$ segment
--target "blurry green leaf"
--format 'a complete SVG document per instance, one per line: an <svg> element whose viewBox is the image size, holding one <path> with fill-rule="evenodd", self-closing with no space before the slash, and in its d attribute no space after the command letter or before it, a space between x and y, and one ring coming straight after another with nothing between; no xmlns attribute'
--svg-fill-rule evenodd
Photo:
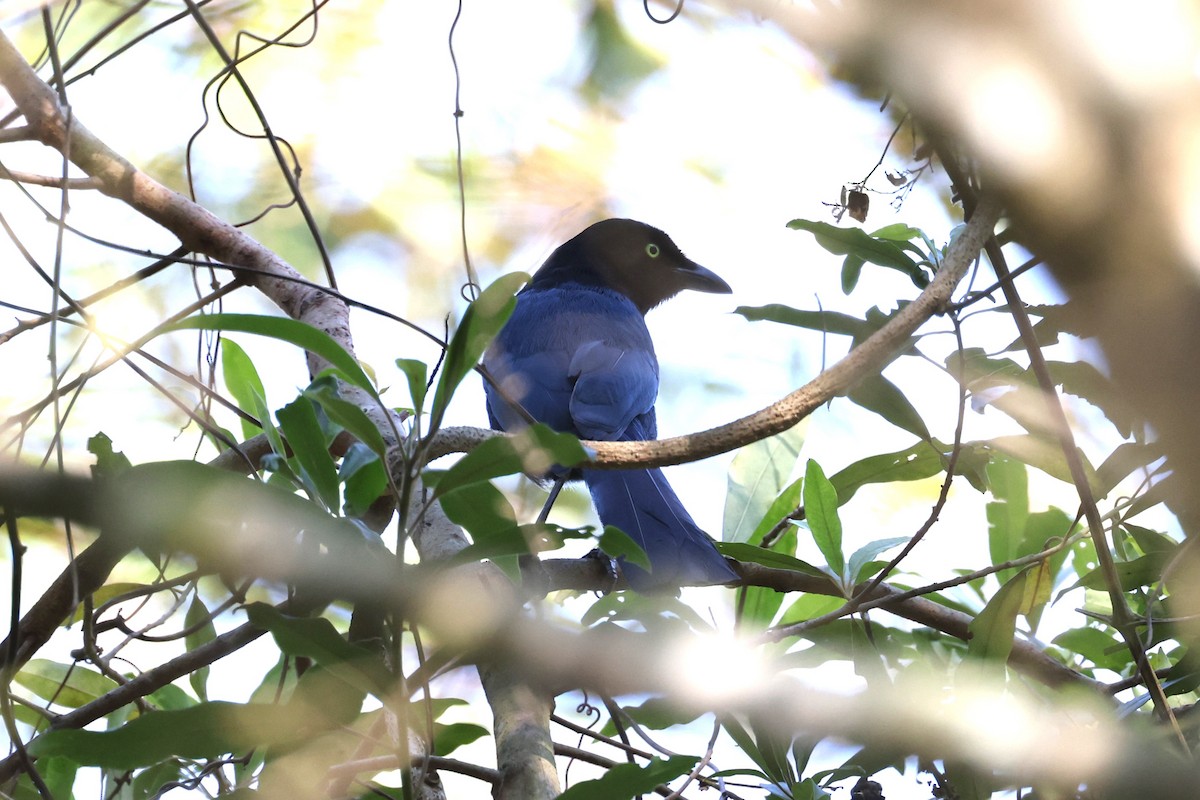
<svg viewBox="0 0 1200 800"><path fill-rule="evenodd" d="M821 222L797 219L788 223L787 228L811 232L820 246L836 255L847 255L875 264L900 271L909 276L915 285L921 288L928 284L928 276L906 252L892 241L873 237L858 228L842 228Z"/></svg>
<svg viewBox="0 0 1200 800"><path fill-rule="evenodd" d="M1097 469L1098 489L1098 497L1105 497L1125 478L1137 470L1146 468L1163 457L1161 443L1144 444L1135 442L1127 442L1118 446Z"/></svg>
<svg viewBox="0 0 1200 800"><path fill-rule="evenodd" d="M1151 586L1161 579L1163 571L1171 556L1168 552L1159 551L1128 561L1118 562L1114 565L1122 591L1131 591L1137 588ZM1101 567L1097 567L1083 575L1077 584L1089 589L1104 590L1108 588L1107 577Z"/></svg>
<svg viewBox="0 0 1200 800"><path fill-rule="evenodd" d="M360 442L355 442L348 449L340 464L338 476L344 487L345 510L348 515L357 517L363 515L375 501L388 490L388 477L380 457Z"/></svg>
<svg viewBox="0 0 1200 800"><path fill-rule="evenodd" d="M1120 671L1121 667L1129 661L1129 651L1110 629L1103 629L1092 627L1079 627L1065 631L1053 639L1053 644L1079 655L1101 668Z"/></svg>
<svg viewBox="0 0 1200 800"><path fill-rule="evenodd" d="M182 762L176 759L171 759L151 766L137 774L134 778L130 787L134 800L145 800L158 797L160 791L165 785L179 780L182 775ZM223 799L229 796L222 794Z"/></svg>
<svg viewBox="0 0 1200 800"><path fill-rule="evenodd" d="M786 485L795 467L803 444L806 425L801 424L779 434L754 443L739 450L730 465L723 523L722 540L728 542L744 542L750 540Z"/></svg>
<svg viewBox="0 0 1200 800"><path fill-rule="evenodd" d="M829 595L813 594L801 594L788 607L779 618L778 625L788 625L809 620L821 616L841 607L845 602L844 598Z"/></svg>
<svg viewBox="0 0 1200 800"><path fill-rule="evenodd" d="M142 715L113 730L100 732L72 729L56 729L48 732L28 743L29 752L36 757L64 756L79 764L125 771L153 765L173 757L205 759L258 747L284 745L308 740L338 723L321 716L319 707L211 702L180 710L154 712Z"/></svg>
<svg viewBox="0 0 1200 800"><path fill-rule="evenodd" d="M838 503L837 491L825 476L819 464L811 458L807 463L803 490L803 494L807 521L815 542L832 570L842 581L845 577L845 562L842 550L842 532L840 520L837 513Z"/></svg>
<svg viewBox="0 0 1200 800"><path fill-rule="evenodd" d="M1121 528L1133 538L1142 552L1148 555L1161 553L1170 554L1176 552L1181 546L1179 542L1160 532L1128 523L1124 523Z"/></svg>
<svg viewBox="0 0 1200 800"><path fill-rule="evenodd" d="M515 293L530 277L521 271L501 276L485 289L476 300L468 306L457 329L449 342L436 386L428 434L431 434L439 428L447 406L453 394L465 376L476 365L491 341L511 315L516 303Z"/></svg>
<svg viewBox="0 0 1200 800"><path fill-rule="evenodd" d="M1074 483L1065 457L1057 442L1048 438L1031 435L1010 435L972 443L972 445L981 445L1008 455L1040 470L1051 476L1068 483ZM1077 449L1089 484L1095 493L1098 489L1095 471L1082 452Z"/></svg>
<svg viewBox="0 0 1200 800"><path fill-rule="evenodd" d="M237 402L239 408L258 420L264 431L271 426L270 414L266 398L266 393L260 377L252 361L243 349L233 340L227 338L222 341L221 351L222 374L227 389ZM249 439L258 432L255 426L249 421L240 417L243 438ZM278 435L271 439L273 445L277 444ZM284 452L280 449L276 452Z"/></svg>
<svg viewBox="0 0 1200 800"><path fill-rule="evenodd" d="M524 472L535 475L544 475L554 466L571 467L587 459L586 452L576 437L568 433L557 432L540 423L508 435L498 435L485 440L464 456L435 480L435 495L439 497L462 486L502 476Z"/></svg>
<svg viewBox="0 0 1200 800"><path fill-rule="evenodd" d="M113 450L112 441L104 432L98 432L87 440L87 451L96 456L96 463L90 467L92 478L99 480L120 474L130 467L131 463L124 453Z"/></svg>
<svg viewBox="0 0 1200 800"><path fill-rule="evenodd" d="M679 704L661 697L651 697L637 706L623 706L622 710L632 719L643 727L653 730L662 730L679 725L685 725L695 721L700 716L700 712L693 710L689 711L680 708ZM616 726L610 717L601 731L606 735L615 736L617 732Z"/></svg>
<svg viewBox="0 0 1200 800"><path fill-rule="evenodd" d="M848 575L851 583L856 584L865 580L871 576L864 573L865 568L869 566L875 557L888 550L909 542L909 537L893 537L889 538L873 541L861 547L852 554L848 563Z"/></svg>
<svg viewBox="0 0 1200 800"><path fill-rule="evenodd" d="M854 254L850 254L844 259L841 270L841 288L844 294L848 295L852 293L856 286L861 274L862 269L866 262L861 256Z"/></svg>
<svg viewBox="0 0 1200 800"><path fill-rule="evenodd" d="M197 704L197 700L190 696L181 688L173 684L165 684L146 697L156 709L173 710L191 707Z"/></svg>
<svg viewBox="0 0 1200 800"><path fill-rule="evenodd" d="M44 785L50 792L50 797L62 800L79 796L72 792L79 765L70 759L63 757L51 757L38 760L36 766L37 771ZM6 781L3 797L7 800L46 800L40 787L35 787L28 774L24 773L17 778Z"/></svg>
<svg viewBox="0 0 1200 800"><path fill-rule="evenodd" d="M1028 570L1019 612L1031 620L1039 614L1042 607L1049 601L1053 584L1053 575L1050 564L1046 561L1041 561L1031 566Z"/></svg>
<svg viewBox="0 0 1200 800"><path fill-rule="evenodd" d="M341 378L377 397L375 389L357 361L339 344L327 334L310 325L290 318L247 314L209 314L186 318L165 327L164 332L191 329L236 331L266 336L293 344L315 354L331 364Z"/></svg>
<svg viewBox="0 0 1200 800"><path fill-rule="evenodd" d="M749 321L770 321L809 329L829 334L853 336L856 340L867 338L877 330L876 326L865 320L838 312L801 310L778 304L772 304L759 307L738 306L734 313L740 314Z"/></svg>
<svg viewBox="0 0 1200 800"><path fill-rule="evenodd" d="M905 450L867 457L851 464L831 477L830 481L837 490L839 504L844 504L852 498L859 488L870 483L888 483L898 481L920 480L934 476L943 471L945 458L940 450L924 440Z"/></svg>
<svg viewBox="0 0 1200 800"><path fill-rule="evenodd" d="M387 449L385 441L377 426L360 407L344 399L339 395L336 385L328 374L315 379L303 392L303 396L319 404L331 420L339 425L381 457L386 457Z"/></svg>
<svg viewBox="0 0 1200 800"><path fill-rule="evenodd" d="M794 571L813 576L826 578L830 577L828 573L797 558L745 543L734 543L716 542L717 549L722 555L740 561L757 563L767 567Z"/></svg>
<svg viewBox="0 0 1200 800"><path fill-rule="evenodd" d="M699 759L693 756L674 756L666 759L652 759L645 767L627 763L612 767L602 778L576 783L559 796L559 800L629 800L639 795L653 792L656 787L688 773L694 768Z"/></svg>
<svg viewBox="0 0 1200 800"><path fill-rule="evenodd" d="M993 500L986 505L986 514L989 526L989 546L992 565L998 565L1025 554L1020 552L1020 544L1024 538L1026 522L1029 514L1028 485L1028 476L1025 464L1017 460L997 455L987 467L987 473Z"/></svg>
<svg viewBox="0 0 1200 800"><path fill-rule="evenodd" d="M487 728L471 723L452 723L448 724L437 724L433 727L435 732L432 753L442 757L448 755L460 747L487 736L491 733Z"/></svg>
<svg viewBox="0 0 1200 800"><path fill-rule="evenodd" d="M599 539L598 545L604 553L614 558L624 558L627 562L643 568L648 571L652 571L652 566L644 550L627 534L614 526L606 525L602 534Z"/></svg>
<svg viewBox="0 0 1200 800"><path fill-rule="evenodd" d="M581 33L584 49L588 55L586 76L578 90L591 104L603 100L622 101L645 80L661 68L664 61L628 34L621 24L612 1L590 3L590 13L585 22Z"/></svg>
<svg viewBox="0 0 1200 800"><path fill-rule="evenodd" d="M895 242L907 242L917 238L924 238L923 232L919 229L911 227L903 223L893 223L871 232L870 236L877 239L882 239Z"/></svg>
<svg viewBox="0 0 1200 800"><path fill-rule="evenodd" d="M1049 361L1046 365L1053 381L1067 393L1083 399L1100 410L1114 426L1123 438L1127 438L1142 427L1142 419L1130 405L1123 394L1115 387L1110 378L1099 371L1094 365L1083 360L1069 362Z"/></svg>
<svg viewBox="0 0 1200 800"><path fill-rule="evenodd" d="M418 359L396 359L396 366L402 370L406 376L414 410L418 415L423 408L426 394L428 377L426 364Z"/></svg>
<svg viewBox="0 0 1200 800"><path fill-rule="evenodd" d="M315 413L314 404L306 397L302 396L276 412L280 427L310 489L330 511L340 510L337 469L328 449L328 442Z"/></svg>
<svg viewBox="0 0 1200 800"><path fill-rule="evenodd" d="M190 632L184 639L186 650L192 651L216 638L216 632L209 611L196 591L185 615L184 625ZM188 677L193 690L200 700L207 700L207 685L210 669L208 665L204 665L191 671Z"/></svg>
<svg viewBox="0 0 1200 800"><path fill-rule="evenodd" d="M248 618L254 625L270 632L280 650L288 655L307 657L333 672L339 679L373 693L380 694L389 684L389 678L380 658L371 651L348 642L326 618L290 617L263 603L251 603L246 608Z"/></svg>
<svg viewBox="0 0 1200 800"><path fill-rule="evenodd" d="M15 682L44 700L68 708L77 708L95 700L118 687L117 683L89 667L78 664L64 664L44 659L31 659L14 677Z"/></svg>
<svg viewBox="0 0 1200 800"><path fill-rule="evenodd" d="M803 479L799 477L779 493L765 513L750 536L748 544L759 545L771 530L794 514L801 507ZM791 551L777 546L772 549L789 554L795 554L794 545Z"/></svg>
<svg viewBox="0 0 1200 800"><path fill-rule="evenodd" d="M741 623L744 630L751 633L764 630L770 625L782 604L786 594L770 588L755 586L743 586L738 591L744 594L744 599L738 604L741 611ZM789 556L796 552L798 527L791 525L775 542L769 550Z"/></svg>
<svg viewBox="0 0 1200 800"><path fill-rule="evenodd" d="M1004 666L1011 651L1015 632L1016 616L1020 611L1025 595L1027 572L1022 571L1004 584L968 626L972 635L968 645L968 653L974 659Z"/></svg>
<svg viewBox="0 0 1200 800"><path fill-rule="evenodd" d="M462 563L488 558L514 582L520 582L520 568L514 556L529 553L528 546L517 522L515 512L504 494L489 482L481 481L462 486L441 496L440 501L443 510L451 521L465 528L471 536L474 544L454 556L453 563Z"/></svg>
<svg viewBox="0 0 1200 800"><path fill-rule="evenodd" d="M847 392L846 397L858 405L879 415L892 424L915 435L919 438L927 441L932 438L923 420L915 407L901 390L881 375L876 374L865 378Z"/></svg>

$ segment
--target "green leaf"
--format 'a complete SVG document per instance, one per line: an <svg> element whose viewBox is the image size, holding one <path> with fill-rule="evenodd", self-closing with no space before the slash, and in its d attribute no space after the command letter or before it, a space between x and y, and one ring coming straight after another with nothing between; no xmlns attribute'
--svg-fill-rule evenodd
<svg viewBox="0 0 1200 800"><path fill-rule="evenodd" d="M969 443L976 446L981 445L1008 455L1040 470L1051 476L1068 483L1074 483L1064 454L1056 441L1038 436L1030 435L1011 435L996 437L985 441ZM1095 493L1099 488L1095 471L1082 452L1077 449L1077 453L1083 464L1083 468L1089 484Z"/></svg>
<svg viewBox="0 0 1200 800"><path fill-rule="evenodd" d="M610 525L606 525L603 532L599 538L598 545L604 553L614 558L623 558L627 562L643 568L648 571L652 571L652 566L645 552L630 536L620 529Z"/></svg>
<svg viewBox="0 0 1200 800"><path fill-rule="evenodd" d="M836 255L847 255L868 262L903 272L921 289L928 283L928 276L920 267L903 249L887 239L875 238L858 228L842 228L822 222L797 219L788 223L787 228L811 232L820 246Z"/></svg>
<svg viewBox="0 0 1200 800"><path fill-rule="evenodd" d="M369 650L347 642L328 620L321 618L293 617L285 615L265 603L252 603L246 607L248 618L254 625L270 632L280 650L288 655L307 657L329 670L339 678L366 691L378 694L384 691L389 684L389 678L380 658Z"/></svg>
<svg viewBox="0 0 1200 800"><path fill-rule="evenodd" d="M848 575L852 584L857 584L872 576L865 574L865 569L869 566L875 557L888 550L908 542L909 537L892 537L873 541L861 547L852 554L848 563Z"/></svg>
<svg viewBox="0 0 1200 800"><path fill-rule="evenodd" d="M470 723L451 723L449 724L435 724L434 729L434 741L432 753L441 756L448 755L458 748L466 745L490 734L489 730L481 726Z"/></svg>
<svg viewBox="0 0 1200 800"><path fill-rule="evenodd" d="M830 481L837 490L839 504L847 503L862 486L873 483L921 480L937 475L944 469L945 457L941 450L928 442L922 441L907 449L895 452L867 457L848 466L831 477Z"/></svg>
<svg viewBox="0 0 1200 800"><path fill-rule="evenodd" d="M1020 612L1025 595L1027 572L1022 571L1004 584L968 626L972 635L968 645L969 656L980 661L1000 665L1001 670L1006 663L1012 648L1015 632L1016 616Z"/></svg>
<svg viewBox="0 0 1200 800"><path fill-rule="evenodd" d="M903 223L893 223L876 230L870 233L871 238L882 239L895 242L907 242L917 238L924 238L924 233L919 229L911 227Z"/></svg>
<svg viewBox="0 0 1200 800"><path fill-rule="evenodd" d="M303 396L319 404L330 418L381 457L386 458L387 448L385 441L377 426L362 408L342 398L330 376L326 374L319 377L303 392Z"/></svg>
<svg viewBox="0 0 1200 800"><path fill-rule="evenodd" d="M485 289L475 301L469 305L464 314L459 327L449 342L435 391L429 433L439 428L447 406L454 392L465 376L477 363L491 341L511 315L516 303L514 293L530 279L526 273L514 272L500 277Z"/></svg>
<svg viewBox="0 0 1200 800"><path fill-rule="evenodd" d="M986 507L986 514L989 526L989 546L992 565L999 565L1025 554L1020 552L1020 544L1024 540L1026 523L1029 515L1028 476L1026 466L1022 462L1002 456L996 456L987 467L987 476L993 499Z"/></svg>
<svg viewBox="0 0 1200 800"><path fill-rule="evenodd" d="M401 358L396 360L396 366L403 371L406 376L414 410L416 413L420 414L424 406L428 385L427 365L423 362L418 360Z"/></svg>
<svg viewBox="0 0 1200 800"><path fill-rule="evenodd" d="M745 543L735 543L717 542L716 547L722 555L741 561L757 563L767 567L798 572L816 577L829 578L828 573L808 563L788 555Z"/></svg>
<svg viewBox="0 0 1200 800"><path fill-rule="evenodd" d="M539 423L509 435L497 435L482 442L436 479L435 496L441 496L462 486L506 475L521 473L544 476L553 466L570 467L587 460L587 453L573 434L555 432L546 425Z"/></svg>
<svg viewBox="0 0 1200 800"><path fill-rule="evenodd" d="M837 513L838 503L838 492L825 476L819 464L811 458L807 463L803 490L803 494L807 521L815 542L827 561L830 568L842 581L845 577L845 562L842 550L842 532L840 520Z"/></svg>
<svg viewBox="0 0 1200 800"><path fill-rule="evenodd" d="M335 511L340 508L337 470L333 459L329 452L326 437L317 418L313 402L302 396L276 412L280 427L310 489L320 500L328 510Z"/></svg>
<svg viewBox="0 0 1200 800"><path fill-rule="evenodd" d="M128 458L121 452L113 450L112 441L104 432L98 432L87 440L87 451L96 456L96 464L91 466L91 474L94 479L101 479L118 475L132 466Z"/></svg>
<svg viewBox="0 0 1200 800"><path fill-rule="evenodd" d="M118 687L117 683L89 667L78 664L64 664L44 659L31 659L14 677L15 682L44 700L66 708L77 708L95 700Z"/></svg>
<svg viewBox="0 0 1200 800"><path fill-rule="evenodd" d="M860 255L851 254L846 256L843 262L841 272L841 288L844 294L848 295L853 292L861 275L862 269L866 262Z"/></svg>
<svg viewBox="0 0 1200 800"><path fill-rule="evenodd" d="M451 563L463 563L489 558L514 582L520 582L520 569L515 556L529 553L529 547L516 520L515 511L503 493L487 481L467 484L442 495L440 500L443 510L451 521L465 528L471 536L474 544L454 555Z"/></svg>
<svg viewBox="0 0 1200 800"><path fill-rule="evenodd" d="M779 434L743 447L734 458L729 468L728 487L725 505L722 540L728 542L743 542L751 540L793 473L803 444L806 425L801 424Z"/></svg>
<svg viewBox="0 0 1200 800"><path fill-rule="evenodd" d="M357 517L363 515L376 500L388 490L388 477L380 457L365 445L360 442L354 442L345 454L339 467L338 478L344 485L345 510L348 515Z"/></svg>
<svg viewBox="0 0 1200 800"><path fill-rule="evenodd" d="M878 374L864 379L846 393L846 397L858 405L879 415L892 424L915 435L921 439L929 441L932 437L919 413L904 393L889 380Z"/></svg>
<svg viewBox="0 0 1200 800"><path fill-rule="evenodd" d="M182 763L176 759L170 759L143 770L134 778L131 785L132 795L135 800L145 800L149 798L157 797L161 788L167 784L179 780L182 775ZM227 798L228 794L223 794L222 799Z"/></svg>
<svg viewBox="0 0 1200 800"><path fill-rule="evenodd" d="M210 613L197 592L194 595L185 615L185 626L190 632L184 639L186 650L192 651L215 639L216 633ZM207 685L210 669L207 664L189 672L189 682L199 700L207 700Z"/></svg>
<svg viewBox="0 0 1200 800"><path fill-rule="evenodd" d="M1098 497L1106 497L1122 480L1135 471L1151 465L1164 456L1161 443L1144 444L1135 442L1127 442L1118 446L1097 469L1097 477L1099 484Z"/></svg>
<svg viewBox="0 0 1200 800"><path fill-rule="evenodd" d="M689 711L680 708L679 704L660 697L651 697L638 706L623 706L622 710L632 719L644 728L655 730L664 730L668 728L693 722L699 717L701 712L694 710ZM611 718L605 725L602 732L606 735L614 736L618 733L616 727Z"/></svg>
<svg viewBox="0 0 1200 800"><path fill-rule="evenodd" d="M869 321L838 312L801 310L778 304L771 304L760 307L738 306L734 313L740 314L749 321L770 321L809 329L828 334L852 336L856 341L867 338L877 330L878 326Z"/></svg>
<svg viewBox="0 0 1200 800"><path fill-rule="evenodd" d="M340 378L366 391L374 397L378 396L372 384L359 364L343 347L327 334L305 323L290 318L247 314L208 314L186 318L162 328L164 332L190 329L235 331L266 336L298 346L322 358L333 366Z"/></svg>
<svg viewBox="0 0 1200 800"><path fill-rule="evenodd" d="M627 763L611 768L602 778L577 783L561 794L559 800L628 800L639 795L653 792L655 788L691 771L700 760L695 756L674 756L666 759L653 759L644 767Z"/></svg>
<svg viewBox="0 0 1200 800"><path fill-rule="evenodd" d="M246 352L235 342L226 338L222 343L221 350L222 373L226 387L237 402L239 408L258 420L265 432L271 424L265 389L256 368ZM257 433L256 427L248 420L240 418L243 438L249 438ZM276 439L272 439L273 446Z"/></svg>
<svg viewBox="0 0 1200 800"><path fill-rule="evenodd" d="M1171 553L1160 551L1139 557L1130 561L1117 562L1114 566L1122 591L1130 591L1157 583L1161 579L1165 565L1170 562ZM1089 589L1104 590L1108 588L1107 576L1101 567L1097 567L1082 576L1078 584Z"/></svg>
<svg viewBox="0 0 1200 800"><path fill-rule="evenodd" d="M802 492L803 478L797 478L779 493L761 519L748 540L748 544L759 545L771 530L795 513L798 508L802 508ZM791 550L774 547L778 551L794 554L795 550L794 545Z"/></svg>
<svg viewBox="0 0 1200 800"><path fill-rule="evenodd" d="M1181 547L1180 543L1160 532L1128 523L1121 526L1124 531L1132 537L1144 554L1166 553L1170 554L1175 552Z"/></svg>
<svg viewBox="0 0 1200 800"><path fill-rule="evenodd" d="M738 606L741 610L741 622L744 629L750 633L764 630L770 625L782 604L786 594L770 588L754 586L746 586L737 590L745 596ZM792 524L773 544L769 550L789 556L796 552L798 527Z"/></svg>
<svg viewBox="0 0 1200 800"><path fill-rule="evenodd" d="M1119 671L1128 661L1128 650L1110 629L1101 629L1093 627L1080 627L1068 630L1053 639L1053 644L1078 654L1100 668Z"/></svg>
<svg viewBox="0 0 1200 800"><path fill-rule="evenodd" d="M171 758L206 759L259 747L295 743L307 740L339 723L321 715L319 707L264 704L240 704L210 701L186 709L145 713L114 730L101 732L72 729L52 730L28 743L29 752L37 758L59 756L68 758L81 765L125 771L153 765Z"/></svg>

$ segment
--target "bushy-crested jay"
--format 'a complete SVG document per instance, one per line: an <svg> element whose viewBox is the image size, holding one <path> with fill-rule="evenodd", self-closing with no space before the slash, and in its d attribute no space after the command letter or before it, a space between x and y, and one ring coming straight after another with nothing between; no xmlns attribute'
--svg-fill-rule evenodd
<svg viewBox="0 0 1200 800"><path fill-rule="evenodd" d="M485 383L489 417L493 428L510 431L524 425L524 418L508 401L518 402L534 419L587 440L645 440L657 438L655 404L659 383L659 367L644 316L646 312L685 289L717 293L731 293L729 285L714 273L688 259L664 232L639 221L611 219L594 224L555 250L518 295L515 310L485 356L484 366L498 387ZM581 470L602 523L622 529L646 552L652 567L650 574L633 564L623 566L630 585L643 592L687 585L724 584L738 577L689 515L659 468L620 470Z"/></svg>

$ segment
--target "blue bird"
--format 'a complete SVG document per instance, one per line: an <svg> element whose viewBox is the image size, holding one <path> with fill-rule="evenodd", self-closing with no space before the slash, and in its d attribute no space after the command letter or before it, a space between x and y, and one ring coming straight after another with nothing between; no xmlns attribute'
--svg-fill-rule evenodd
<svg viewBox="0 0 1200 800"><path fill-rule="evenodd" d="M612 218L591 226L555 250L518 295L515 310L486 353L483 365L496 385L485 383L488 414L493 429L514 430L525 424L525 418L509 401L517 403L535 420L587 440L627 441L657 439L655 404L659 383L659 368L644 314L684 289L730 294L730 286L714 273L688 259L664 232L641 222ZM623 570L631 586L638 591L661 591L680 586L722 584L739 578L688 513L659 468L620 470L585 469L569 476L585 480L602 523L622 529L647 553L651 572L626 563Z"/></svg>

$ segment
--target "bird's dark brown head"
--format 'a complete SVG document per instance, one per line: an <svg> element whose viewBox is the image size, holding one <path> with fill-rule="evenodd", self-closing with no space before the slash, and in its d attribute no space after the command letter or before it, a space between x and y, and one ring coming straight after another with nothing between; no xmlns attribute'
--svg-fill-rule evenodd
<svg viewBox="0 0 1200 800"><path fill-rule="evenodd" d="M644 223L627 219L609 219L594 224L557 249L533 277L531 288L555 286L570 282L603 286L618 291L630 298L643 314L681 291L688 289L713 293L731 293L729 285L713 272L688 259L665 232Z"/></svg>

